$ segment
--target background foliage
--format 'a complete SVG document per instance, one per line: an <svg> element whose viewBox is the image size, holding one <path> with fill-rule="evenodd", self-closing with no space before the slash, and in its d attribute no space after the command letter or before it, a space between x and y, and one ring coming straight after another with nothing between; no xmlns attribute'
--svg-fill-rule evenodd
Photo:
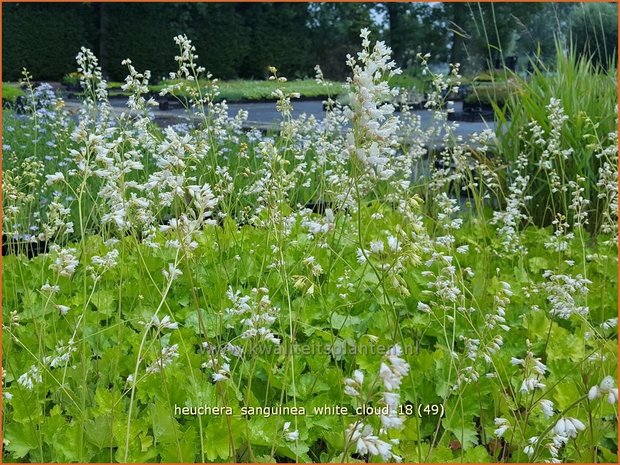
<svg viewBox="0 0 620 465"><path fill-rule="evenodd" d="M14 3L2 5L3 22L2 31L3 80L18 80L24 67L43 79L58 79L75 68L75 57L81 46L94 47L97 41L95 19L95 6L91 4L27 4Z"/></svg>
<svg viewBox="0 0 620 465"><path fill-rule="evenodd" d="M131 3L65 4L16 3L3 5L3 81L18 80L23 66L41 80L59 80L74 69L75 56L81 45L91 47L100 58L104 74L112 81L122 80L125 75L120 61L129 57L139 69L149 69L158 80L172 65L173 48L170 38L183 32L193 39L202 63L213 75L223 79L240 78L266 78L268 66L273 65L288 77L312 77L314 64L319 63L328 79L343 79L347 73L341 56L355 52L356 37L361 27L370 25L374 36L385 41L393 48L395 63L404 68L414 64L416 52L431 53L435 64L462 63L464 72L473 73L502 62L506 56L517 55L523 70L531 57L554 62L556 38L566 45L571 39L580 53L595 53L597 63L606 63L616 55L617 33L617 5L609 3L582 5L578 3L509 3L505 4L453 3L418 4L414 3L266 3L151 4Z"/></svg>

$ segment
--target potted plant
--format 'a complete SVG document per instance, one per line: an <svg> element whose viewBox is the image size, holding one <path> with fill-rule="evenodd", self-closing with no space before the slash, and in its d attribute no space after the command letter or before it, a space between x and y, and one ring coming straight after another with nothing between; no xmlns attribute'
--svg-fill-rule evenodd
<svg viewBox="0 0 620 465"><path fill-rule="evenodd" d="M61 82L67 90L73 92L77 92L81 90L80 80L83 76L81 73L75 72L64 75Z"/></svg>

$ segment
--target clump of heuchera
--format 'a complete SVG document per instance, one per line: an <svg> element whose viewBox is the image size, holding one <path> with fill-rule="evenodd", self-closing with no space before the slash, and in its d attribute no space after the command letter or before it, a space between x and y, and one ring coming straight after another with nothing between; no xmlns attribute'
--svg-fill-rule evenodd
<svg viewBox="0 0 620 465"><path fill-rule="evenodd" d="M353 77L348 79L350 102L349 109L345 111L353 126L347 136L348 150L353 164L363 173L383 179L389 179L395 172L390 167L390 158L397 143L396 136L399 126L399 118L394 115L394 105L389 103L398 93L397 89L390 89L386 79L402 72L391 59L391 50L383 41L378 41L371 50L368 29L362 29L361 34L363 50L358 53L357 61L353 56L347 56L347 63L352 69Z"/></svg>
<svg viewBox="0 0 620 465"><path fill-rule="evenodd" d="M348 442L355 445L356 453L363 455L378 455L384 460L394 460L398 462L402 459L392 451L392 447L399 442L392 440L385 441L379 436L387 436L389 430L401 428L405 419L399 415L400 397L399 389L403 378L409 373L410 366L402 357L402 348L397 344L389 349L381 363L378 375L383 387L377 387L374 382L364 383L367 377L362 370L355 370L352 378L345 379L345 393L353 398L359 398L364 404L372 399L376 399L377 404L384 407L387 413L379 415L381 425L377 434L367 418L362 417L350 425L347 431Z"/></svg>

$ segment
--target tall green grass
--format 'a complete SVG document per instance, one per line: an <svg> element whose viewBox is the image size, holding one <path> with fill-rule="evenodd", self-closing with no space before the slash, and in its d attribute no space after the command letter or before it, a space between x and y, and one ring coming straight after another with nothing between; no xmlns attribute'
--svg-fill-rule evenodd
<svg viewBox="0 0 620 465"><path fill-rule="evenodd" d="M497 131L500 155L510 164L515 162L520 153L526 153L528 160L527 170L532 186L532 198L530 204L530 213L535 224L543 226L549 224L556 213L569 214L567 207L570 203L570 191L552 192L547 172L539 167L538 162L544 149L535 143L535 138L528 126L534 121L548 134L551 128L548 107L552 97L559 99L568 119L563 125L560 141L562 150L572 148L573 154L567 158L554 157L554 167L561 179L563 185L576 179L578 175L585 177L585 197L590 200L590 228L595 229L597 222L596 204L599 192L597 186L598 171L602 159L595 156L614 139L607 136L617 129L617 107L618 103L617 68L615 64L607 69L595 65L591 59L584 56L578 57L573 50L566 52L557 44L556 59L552 68L535 62L533 72L525 78L514 76L517 82L517 91L507 99L505 106L494 105L498 122Z"/></svg>

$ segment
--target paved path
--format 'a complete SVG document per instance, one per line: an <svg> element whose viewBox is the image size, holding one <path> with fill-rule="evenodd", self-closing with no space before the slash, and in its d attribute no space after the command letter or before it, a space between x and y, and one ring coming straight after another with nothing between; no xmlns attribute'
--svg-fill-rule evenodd
<svg viewBox="0 0 620 465"><path fill-rule="evenodd" d="M276 129L281 117L275 106L275 102L261 102L259 103L228 103L229 113L232 117L241 109L248 111L248 119L245 125L248 128L257 128L263 130ZM189 114L183 109L160 110L155 107L153 114L156 123L163 127L175 124L192 121ZM322 120L326 115L321 101L307 101L293 101L293 116L297 117L303 114L314 115L317 120ZM455 132L457 136L461 135L466 142L472 133L480 132L486 129L495 129L494 121L486 122L480 122L459 122ZM427 129L434 124L432 111L424 110L416 110L412 112L420 116L422 129ZM116 112L127 111L124 99L111 99L111 104ZM76 111L80 108L80 102L75 100L67 100L66 104L68 109ZM430 146L438 146L442 136L431 142ZM454 107L457 112L462 110L461 103L457 101Z"/></svg>
<svg viewBox="0 0 620 465"><path fill-rule="evenodd" d="M241 108L249 112L248 123L254 122L261 125L268 124L275 124L280 121L280 115L275 108L275 103L248 103L244 104L229 104L229 110L231 115L236 114ZM325 112L321 101L299 101L293 103L293 116L298 116L304 113L308 115L314 115L318 120L322 120L325 116ZM495 121L485 122L458 122L458 127L455 132L466 140L474 132L480 132L486 129L495 129ZM433 116L432 112L427 110L416 110L412 112L420 117L422 129L425 130L434 125ZM458 101L454 107L457 112L462 111L462 104Z"/></svg>

